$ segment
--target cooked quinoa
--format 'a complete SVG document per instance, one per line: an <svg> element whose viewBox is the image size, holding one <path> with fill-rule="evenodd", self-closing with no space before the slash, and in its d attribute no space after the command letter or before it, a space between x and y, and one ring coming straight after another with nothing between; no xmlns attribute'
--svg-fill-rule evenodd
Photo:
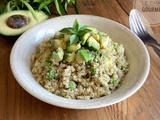
<svg viewBox="0 0 160 120"><path fill-rule="evenodd" d="M48 62L49 58L51 58L52 55L55 50L53 43L53 41L57 39L56 36L52 38L44 41L40 44L39 49L36 53L31 56L31 63L32 61L31 70L33 75L36 81L47 90L52 93L57 95L60 96L72 99L81 99L83 100L88 99L92 99L108 95L110 94L118 88L123 81L124 77L128 70L128 62L127 62L125 54L124 55L125 50L122 44L119 44L115 42L110 38L109 37L105 48L101 48L97 51L93 51L87 50L88 51L93 55L94 55L94 59L90 60L86 62L82 62L80 63L75 60L74 60L70 62L63 60L57 62L57 61ZM68 37L64 35L59 38L60 39L69 39L69 37L67 38ZM51 72L53 76L48 76ZM76 54L78 50L74 52ZM65 51L65 48L62 49ZM80 48L84 48L83 46Z"/></svg>

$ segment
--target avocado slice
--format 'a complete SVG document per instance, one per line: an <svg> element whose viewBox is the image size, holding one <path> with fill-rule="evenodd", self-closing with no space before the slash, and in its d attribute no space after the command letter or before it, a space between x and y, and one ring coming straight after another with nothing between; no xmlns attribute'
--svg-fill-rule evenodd
<svg viewBox="0 0 160 120"><path fill-rule="evenodd" d="M66 47L68 48L66 49L68 53L71 53L76 51L81 48L81 47L80 43L76 44L72 44Z"/></svg>
<svg viewBox="0 0 160 120"><path fill-rule="evenodd" d="M89 38L86 42L86 45L89 50L96 51L100 49L100 45L92 36L90 37Z"/></svg>
<svg viewBox="0 0 160 120"><path fill-rule="evenodd" d="M91 53L89 53L91 52L85 49L81 49L79 50L78 51L76 55L76 60L78 63L82 63L87 62L94 59L94 55Z"/></svg>
<svg viewBox="0 0 160 120"><path fill-rule="evenodd" d="M4 13L1 15L0 16L0 23L1 21L0 30L0 34L7 36L14 36L19 35L26 31L27 30L31 27L47 19L48 19L48 14L47 16L44 12L40 11L35 11L36 15L37 13L38 20L36 21L33 17L30 11L28 10L17 10L13 11ZM22 24L23 25L18 25L19 24L19 23L17 24L15 25L16 22L14 21L16 21L20 22L20 24ZM15 27L16 25L17 26L19 27ZM27 24L24 24L25 23Z"/></svg>
<svg viewBox="0 0 160 120"><path fill-rule="evenodd" d="M63 49L60 47L58 47L56 51L54 51L50 57L50 60L55 62L59 62L63 59L64 53Z"/></svg>

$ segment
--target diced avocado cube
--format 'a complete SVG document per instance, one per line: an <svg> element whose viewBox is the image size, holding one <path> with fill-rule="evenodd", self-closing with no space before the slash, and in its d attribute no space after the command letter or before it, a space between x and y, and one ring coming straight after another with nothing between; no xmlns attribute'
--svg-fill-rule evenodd
<svg viewBox="0 0 160 120"><path fill-rule="evenodd" d="M86 42L86 45L89 50L96 51L100 49L100 45L92 36L90 37L89 38Z"/></svg>
<svg viewBox="0 0 160 120"><path fill-rule="evenodd" d="M106 62L105 60L106 67L111 68L113 65L112 61L113 61L111 57L107 57Z"/></svg>
<svg viewBox="0 0 160 120"><path fill-rule="evenodd" d="M76 56L77 55L73 52L74 53L65 53L64 56L64 60L67 62L73 62L75 60Z"/></svg>
<svg viewBox="0 0 160 120"><path fill-rule="evenodd" d="M61 47L62 49L66 49L66 42L64 40L60 39L53 39L51 42L52 45L54 49L58 49L56 48Z"/></svg>
<svg viewBox="0 0 160 120"><path fill-rule="evenodd" d="M81 47L80 43L76 44L72 44L68 46L67 47L66 51L69 53L75 52L76 51L81 48Z"/></svg>
<svg viewBox="0 0 160 120"><path fill-rule="evenodd" d="M94 59L94 55L87 50L83 49L82 49L78 50L78 51L76 55L76 60L78 63L82 63L87 62Z"/></svg>
<svg viewBox="0 0 160 120"><path fill-rule="evenodd" d="M63 49L60 47L58 47L56 51L54 51L50 57L50 60L55 62L59 62L63 59L64 53Z"/></svg>
<svg viewBox="0 0 160 120"><path fill-rule="evenodd" d="M82 63L86 62L82 57L80 53L77 53L76 56L76 62L78 63Z"/></svg>
<svg viewBox="0 0 160 120"><path fill-rule="evenodd" d="M110 38L108 35L103 35L102 37L101 35L100 44L101 48L106 48L109 42Z"/></svg>
<svg viewBox="0 0 160 120"><path fill-rule="evenodd" d="M87 40L91 35L91 33L87 33L83 35L82 38L82 45L86 45L85 44Z"/></svg>

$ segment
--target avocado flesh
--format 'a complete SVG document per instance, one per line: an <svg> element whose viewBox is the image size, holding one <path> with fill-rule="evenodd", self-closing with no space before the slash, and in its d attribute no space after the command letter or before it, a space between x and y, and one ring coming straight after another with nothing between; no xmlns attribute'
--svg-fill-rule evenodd
<svg viewBox="0 0 160 120"><path fill-rule="evenodd" d="M53 39L51 42L52 45L54 49L58 49L56 48L61 47L62 49L66 49L66 44L64 40L62 39Z"/></svg>
<svg viewBox="0 0 160 120"><path fill-rule="evenodd" d="M64 52L62 48L60 47L58 47L56 51L53 52L50 58L51 61L58 62L62 61L64 54Z"/></svg>
<svg viewBox="0 0 160 120"><path fill-rule="evenodd" d="M76 55L76 61L79 63L87 62L94 59L94 55L88 51L84 49L82 49L78 50L78 53Z"/></svg>
<svg viewBox="0 0 160 120"><path fill-rule="evenodd" d="M38 21L35 20L32 15L30 11L28 10L17 10L9 12L8 12L1 15L0 16L0 23L1 21L0 30L0 34L7 36L14 36L19 35L26 31L27 30L31 27L47 19L48 19L48 14L47 16L44 12L40 11L35 11L37 15L38 19ZM6 22L7 22L7 21L10 16L14 16L12 15L22 15L30 18L30 22L25 26L18 29L14 29L9 27Z"/></svg>
<svg viewBox="0 0 160 120"><path fill-rule="evenodd" d="M74 52L81 48L81 47L80 43L76 44L73 44L68 46L67 48L67 52L70 53Z"/></svg>
<svg viewBox="0 0 160 120"><path fill-rule="evenodd" d="M86 45L88 49L94 51L98 51L100 48L100 44L96 41L98 40L95 40L92 36L90 37L89 38L86 42Z"/></svg>
<svg viewBox="0 0 160 120"><path fill-rule="evenodd" d="M89 37L91 36L91 33L87 33L83 35L82 40L82 45L84 45Z"/></svg>
<svg viewBox="0 0 160 120"><path fill-rule="evenodd" d="M65 53L64 56L64 60L67 62L73 62L75 59L76 55L73 51L73 53Z"/></svg>
<svg viewBox="0 0 160 120"><path fill-rule="evenodd" d="M110 38L108 35L106 36L102 36L100 40L100 44L101 48L107 48Z"/></svg>

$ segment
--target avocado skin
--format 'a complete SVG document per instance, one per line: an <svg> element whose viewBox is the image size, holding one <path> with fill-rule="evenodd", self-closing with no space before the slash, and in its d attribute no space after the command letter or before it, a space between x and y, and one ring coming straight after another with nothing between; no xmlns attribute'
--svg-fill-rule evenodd
<svg viewBox="0 0 160 120"><path fill-rule="evenodd" d="M13 11L4 13L1 15L0 16L0 23L1 21L0 30L0 34L7 36L15 36L20 35L27 30L33 26L47 19L48 19L49 16L43 12L41 11L35 11L37 15L38 19L38 21L35 20L32 15L30 11L28 10L15 10ZM9 17L13 15L23 15L29 17L31 20L27 25L23 27L18 29L14 29L9 27L6 22Z"/></svg>

